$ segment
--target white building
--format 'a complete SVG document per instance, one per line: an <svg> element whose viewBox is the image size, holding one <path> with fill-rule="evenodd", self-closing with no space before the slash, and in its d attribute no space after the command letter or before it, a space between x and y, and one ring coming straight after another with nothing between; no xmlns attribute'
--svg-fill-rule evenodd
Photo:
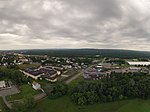
<svg viewBox="0 0 150 112"><path fill-rule="evenodd" d="M128 62L128 64L133 66L137 65L148 66L150 65L150 62Z"/></svg>
<svg viewBox="0 0 150 112"><path fill-rule="evenodd" d="M32 85L33 89L37 90L41 89L41 85L39 83L35 82L33 82Z"/></svg>
<svg viewBox="0 0 150 112"><path fill-rule="evenodd" d="M139 67L129 67L130 70L141 70L141 68Z"/></svg>
<svg viewBox="0 0 150 112"><path fill-rule="evenodd" d="M6 86L5 81L0 81L0 88L5 88Z"/></svg>

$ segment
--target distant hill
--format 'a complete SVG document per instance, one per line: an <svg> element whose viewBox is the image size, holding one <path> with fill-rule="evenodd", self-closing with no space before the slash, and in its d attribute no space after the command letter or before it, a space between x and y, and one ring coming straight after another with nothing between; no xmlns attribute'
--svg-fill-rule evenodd
<svg viewBox="0 0 150 112"><path fill-rule="evenodd" d="M99 55L103 57L110 57L127 58L150 58L150 52L142 51L138 51L126 50L110 49L39 49L41 50L37 49L33 49L35 50L19 50L15 51L15 52L31 55L43 55L56 56L67 57L65 56L69 57L84 56L94 56Z"/></svg>

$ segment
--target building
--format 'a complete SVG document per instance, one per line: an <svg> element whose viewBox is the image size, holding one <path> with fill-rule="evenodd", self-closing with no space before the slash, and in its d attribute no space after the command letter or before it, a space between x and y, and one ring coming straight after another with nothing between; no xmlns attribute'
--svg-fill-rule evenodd
<svg viewBox="0 0 150 112"><path fill-rule="evenodd" d="M6 88L6 84L5 81L0 81L0 89Z"/></svg>
<svg viewBox="0 0 150 112"><path fill-rule="evenodd" d="M150 62L128 62L129 65L134 66L140 66L138 65L145 66L149 66L150 64Z"/></svg>
<svg viewBox="0 0 150 112"><path fill-rule="evenodd" d="M143 68L137 67L129 67L130 70L141 70Z"/></svg>
<svg viewBox="0 0 150 112"><path fill-rule="evenodd" d="M39 83L35 82L33 82L32 85L33 89L37 90L41 89L41 85Z"/></svg>
<svg viewBox="0 0 150 112"><path fill-rule="evenodd" d="M25 75L32 78L36 80L40 78L42 78L52 82L56 82L57 80L57 78L60 74L60 72L55 70L55 69L45 67L41 67L37 69L31 69L29 68L24 71L22 71Z"/></svg>
<svg viewBox="0 0 150 112"><path fill-rule="evenodd" d="M56 82L57 80L58 75L57 71L56 71L52 69L50 71L45 73L46 74L41 76L41 77L51 82Z"/></svg>
<svg viewBox="0 0 150 112"><path fill-rule="evenodd" d="M42 76L40 75L42 75L44 74L38 71L29 71L25 70L27 71L22 71L25 75L32 78L36 80Z"/></svg>
<svg viewBox="0 0 150 112"><path fill-rule="evenodd" d="M98 80L102 78L107 76L107 73L101 72L98 70L94 68L89 68L85 70L83 74L84 79L89 79L87 80L91 79L94 80Z"/></svg>

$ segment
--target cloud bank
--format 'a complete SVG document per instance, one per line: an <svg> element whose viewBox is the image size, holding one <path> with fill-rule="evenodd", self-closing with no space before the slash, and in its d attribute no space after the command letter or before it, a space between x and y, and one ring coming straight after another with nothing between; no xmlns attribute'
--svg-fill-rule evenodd
<svg viewBox="0 0 150 112"><path fill-rule="evenodd" d="M150 12L150 0L0 0L0 49L21 49L56 48L103 48L122 49L141 50L145 50L150 51Z"/></svg>

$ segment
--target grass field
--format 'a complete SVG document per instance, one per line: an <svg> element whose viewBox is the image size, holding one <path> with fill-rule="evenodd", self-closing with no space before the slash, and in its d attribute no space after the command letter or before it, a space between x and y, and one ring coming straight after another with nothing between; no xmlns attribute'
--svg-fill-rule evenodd
<svg viewBox="0 0 150 112"><path fill-rule="evenodd" d="M36 104L38 105L31 110L28 112L150 112L150 100L141 100L137 99L133 100L129 100L114 102L108 103L98 104L83 106L78 106L72 103L72 101L70 101L69 97L66 96L55 100L51 100L47 98L46 98Z"/></svg>
<svg viewBox="0 0 150 112"><path fill-rule="evenodd" d="M31 85L26 84L21 86L20 85L19 89L21 92L17 94L9 96L6 97L8 101L17 100L22 99L27 95L35 95L41 93L41 91L37 91L32 88Z"/></svg>

